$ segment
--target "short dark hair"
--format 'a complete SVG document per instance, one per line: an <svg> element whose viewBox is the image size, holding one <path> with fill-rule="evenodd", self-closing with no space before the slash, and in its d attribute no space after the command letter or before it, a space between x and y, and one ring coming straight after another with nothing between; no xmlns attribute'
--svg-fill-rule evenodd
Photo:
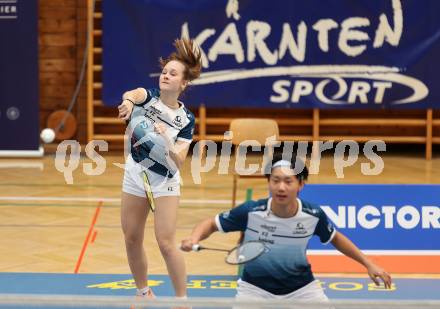
<svg viewBox="0 0 440 309"><path fill-rule="evenodd" d="M298 172L295 175L297 179L301 182L302 181L306 181L308 178L309 172L307 167L302 159L295 153L293 153L291 158L290 161L290 168L295 171L296 164L299 164L304 167ZM270 179L271 174L272 170L272 166L277 162L283 160L283 153L279 152L275 152L277 153L274 153L272 161L266 166L265 170L266 174L265 175L268 180Z"/></svg>

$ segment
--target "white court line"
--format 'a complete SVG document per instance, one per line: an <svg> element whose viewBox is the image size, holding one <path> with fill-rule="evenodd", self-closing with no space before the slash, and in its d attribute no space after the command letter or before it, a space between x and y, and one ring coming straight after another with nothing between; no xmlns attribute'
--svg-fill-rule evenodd
<svg viewBox="0 0 440 309"><path fill-rule="evenodd" d="M0 196L0 200L7 201L62 201L69 202L73 201L78 202L120 202L120 198L112 198L90 197L44 197L38 196L40 197L24 196ZM217 200L195 199L184 199L179 202L187 204L230 204L232 200ZM242 201L238 201L239 203Z"/></svg>
<svg viewBox="0 0 440 309"><path fill-rule="evenodd" d="M417 256L422 255L435 256L440 255L440 250L362 250L363 254L372 255L405 256ZM343 255L342 253L336 250L307 250L307 255L323 255L328 256Z"/></svg>
<svg viewBox="0 0 440 309"><path fill-rule="evenodd" d="M24 168L44 170L44 164L41 162L23 162L19 161L15 162L13 161L11 162L0 162L0 169L5 168L3 169L20 168Z"/></svg>
<svg viewBox="0 0 440 309"><path fill-rule="evenodd" d="M0 196L0 201L63 201L67 202L71 201L80 202L100 202L98 201L107 202L120 202L120 198L82 197L41 197L19 196ZM440 255L440 250L362 250L365 254L370 255L409 256L415 256L422 255L435 256ZM213 200L201 199L197 200L191 199L180 200L182 204L219 204L223 205L225 204L230 205L231 201L229 200ZM310 255L342 255L338 250L309 250L306 252ZM237 202L241 204L241 201Z"/></svg>

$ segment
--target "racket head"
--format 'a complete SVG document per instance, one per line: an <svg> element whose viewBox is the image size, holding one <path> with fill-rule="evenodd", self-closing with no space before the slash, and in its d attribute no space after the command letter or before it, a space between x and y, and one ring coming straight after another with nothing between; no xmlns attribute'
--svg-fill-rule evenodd
<svg viewBox="0 0 440 309"><path fill-rule="evenodd" d="M151 211L153 212L155 211L155 207L153 195L150 183L146 171L145 171L141 174L143 174L143 182L146 195Z"/></svg>
<svg viewBox="0 0 440 309"><path fill-rule="evenodd" d="M238 265L246 263L256 259L262 254L268 251L268 249L263 242L259 241L248 241L236 247L229 251L225 259L226 263L233 265Z"/></svg>

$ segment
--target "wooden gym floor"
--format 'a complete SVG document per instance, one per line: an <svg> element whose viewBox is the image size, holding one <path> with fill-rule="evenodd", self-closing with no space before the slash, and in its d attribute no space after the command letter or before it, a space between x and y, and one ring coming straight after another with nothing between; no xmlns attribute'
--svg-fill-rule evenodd
<svg viewBox="0 0 440 309"><path fill-rule="evenodd" d="M62 173L56 169L54 154L40 159L0 159L0 240L1 255L0 264L0 272L15 272L129 274L120 224L120 196L123 171L113 163L124 163L122 154L104 156L107 168L101 176L88 176L83 173L83 164L93 162L89 159L82 157L79 166L73 173L73 184L67 184ZM385 170L379 176L363 176L360 171L360 163L369 161L361 159L354 166L345 169L345 177L341 179L336 178L333 168L333 156L326 156L322 159L319 174L310 176L309 183L366 184L384 183L389 184L440 184L440 157L435 157L430 161L426 161L423 155L399 155L384 153ZM202 175L202 184L194 184L191 172L191 156L186 161L183 171L182 201L179 213L177 236L179 240L187 236L194 225L202 219L216 214L230 207L232 180L232 175L217 175L217 168ZM224 263L222 254L205 252L185 254L188 274L221 275L236 274L237 269ZM149 273L154 274L167 274L166 269L153 235L152 225L154 220L151 216L148 220L145 243L149 262ZM246 188L252 188L254 199L266 196L266 181L261 179L239 181L238 200L244 200ZM220 244L226 248L234 246L237 238L236 234L216 234L204 244L215 245ZM258 158L252 157L251 162L257 162ZM425 276L440 276L425 274Z"/></svg>

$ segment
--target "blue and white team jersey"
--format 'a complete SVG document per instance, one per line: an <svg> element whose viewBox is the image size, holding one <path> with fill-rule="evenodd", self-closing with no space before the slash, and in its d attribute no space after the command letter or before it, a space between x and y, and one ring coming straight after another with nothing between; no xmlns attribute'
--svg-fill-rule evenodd
<svg viewBox="0 0 440 309"><path fill-rule="evenodd" d="M275 216L270 210L271 199L262 199L257 201L250 201L230 210L217 215L215 219L217 226L220 232L244 231L244 241L258 240L264 242L269 250L256 259L245 264L241 279L256 286L276 295L282 295L290 293L312 282L314 278L306 256L306 252L309 241L313 235L319 236L321 242L325 244L329 243L335 235L336 231L333 225L319 206L297 199L299 208L297 213L294 217L282 218Z"/></svg>
<svg viewBox="0 0 440 309"><path fill-rule="evenodd" d="M171 109L160 100L159 96L160 94L158 89L150 89L146 91L147 95L144 105L135 105L132 112L129 125L132 131L131 136L131 155L134 161L146 166L149 170L166 177L171 178L179 171L173 161L169 156L169 147L164 138L160 135L154 132L154 123L163 123L166 127L166 134L172 142L181 141L191 143L193 137L195 122L194 116L189 110L185 108L183 103L179 102L179 109Z"/></svg>

